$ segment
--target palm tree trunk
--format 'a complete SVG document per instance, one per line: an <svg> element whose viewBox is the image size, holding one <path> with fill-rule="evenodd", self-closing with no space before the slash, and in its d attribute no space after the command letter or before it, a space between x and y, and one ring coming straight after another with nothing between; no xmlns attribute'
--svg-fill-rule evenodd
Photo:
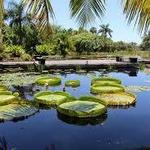
<svg viewBox="0 0 150 150"><path fill-rule="evenodd" d="M2 33L3 21L4 7L4 1L2 0L0 0L0 53L2 53L3 49L3 34Z"/></svg>

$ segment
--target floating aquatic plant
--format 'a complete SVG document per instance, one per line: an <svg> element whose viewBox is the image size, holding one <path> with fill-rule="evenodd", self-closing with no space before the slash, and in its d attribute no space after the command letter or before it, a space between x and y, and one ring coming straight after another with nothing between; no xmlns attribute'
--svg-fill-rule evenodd
<svg viewBox="0 0 150 150"><path fill-rule="evenodd" d="M53 106L58 106L58 105L68 101L75 100L75 98L68 93L60 91L55 92L47 91L42 91L44 92L40 92L34 95L34 98L38 103L49 106L55 105Z"/></svg>
<svg viewBox="0 0 150 150"><path fill-rule="evenodd" d="M0 120L1 122L6 121L14 120L15 121L21 120L26 118L30 116L35 114L35 113L39 111L38 107L36 106L38 105L32 102L27 102L29 101L15 99L15 100L10 103L6 105L0 106Z"/></svg>
<svg viewBox="0 0 150 150"><path fill-rule="evenodd" d="M112 84L106 84L102 85L94 84L95 85L91 86L91 93L95 94L104 93L113 93L124 92L125 90L125 88L124 87L120 85L114 84L110 85Z"/></svg>
<svg viewBox="0 0 150 150"><path fill-rule="evenodd" d="M0 78L0 84L2 84L8 87L15 86L19 86L31 84L35 82L35 78L36 79L41 76L42 75L40 75L36 73L5 73L1 75Z"/></svg>
<svg viewBox="0 0 150 150"><path fill-rule="evenodd" d="M100 104L106 105L106 103L98 98L97 98L93 96L82 96L78 99L81 101L88 101L102 103Z"/></svg>
<svg viewBox="0 0 150 150"><path fill-rule="evenodd" d="M127 91L136 92L149 91L150 91L150 86L127 86L126 89Z"/></svg>
<svg viewBox="0 0 150 150"><path fill-rule="evenodd" d="M69 80L65 82L65 86L77 87L80 86L80 80Z"/></svg>
<svg viewBox="0 0 150 150"><path fill-rule="evenodd" d="M122 106L134 104L136 101L136 96L133 94L125 92L121 93L118 93L104 94L97 95L96 97L100 99L106 103L107 105L112 106Z"/></svg>
<svg viewBox="0 0 150 150"><path fill-rule="evenodd" d="M7 87L3 85L0 85L0 91L7 91Z"/></svg>
<svg viewBox="0 0 150 150"><path fill-rule="evenodd" d="M45 85L46 84L51 86L60 85L61 83L61 78L57 77L41 77L39 78L35 81L35 82L40 85Z"/></svg>
<svg viewBox="0 0 150 150"><path fill-rule="evenodd" d="M13 92L7 91L0 91L0 106L9 104L14 101L17 97L16 96L11 93Z"/></svg>
<svg viewBox="0 0 150 150"><path fill-rule="evenodd" d="M91 83L91 85L96 84L102 85L105 84L121 84L121 80L115 78L109 77L100 77L102 78L97 78L92 80Z"/></svg>
<svg viewBox="0 0 150 150"><path fill-rule="evenodd" d="M106 111L106 107L102 104L94 102L86 101L82 101L76 100L78 101L67 102L60 105L59 105L57 109L59 113L63 114L68 116L81 118L96 117L101 115L105 113Z"/></svg>

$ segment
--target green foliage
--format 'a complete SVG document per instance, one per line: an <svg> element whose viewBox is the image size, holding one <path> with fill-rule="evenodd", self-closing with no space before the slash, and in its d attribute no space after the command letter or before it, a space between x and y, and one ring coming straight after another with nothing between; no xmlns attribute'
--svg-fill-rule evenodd
<svg viewBox="0 0 150 150"><path fill-rule="evenodd" d="M45 85L54 86L62 84L61 83L61 78L57 77L52 77L48 76L50 77L46 76L48 77L41 77L37 79L36 80L35 82L40 85Z"/></svg>
<svg viewBox="0 0 150 150"><path fill-rule="evenodd" d="M75 47L76 51L79 55L84 52L87 52L89 54L92 52L96 52L96 51L100 52L105 51L109 51L113 50L111 49L113 42L111 39L103 37L104 36L98 36L91 33L86 32L88 33L83 33L75 35L71 37L70 36L70 40L74 43L73 44Z"/></svg>
<svg viewBox="0 0 150 150"><path fill-rule="evenodd" d="M6 53L11 57L20 57L25 54L25 51L23 47L18 45L4 45L4 53Z"/></svg>
<svg viewBox="0 0 150 150"><path fill-rule="evenodd" d="M106 105L106 103L100 99L96 97L92 96L82 96L78 99L81 101L87 101L96 102L101 104Z"/></svg>
<svg viewBox="0 0 150 150"><path fill-rule="evenodd" d="M38 109L30 103L29 102L27 103L19 101L18 102L16 101L17 102L6 105L0 107L0 121L6 121L15 120L24 119L38 112Z"/></svg>
<svg viewBox="0 0 150 150"><path fill-rule="evenodd" d="M34 95L34 97L35 101L39 103L40 104L46 105L49 106L57 106L65 102L71 101L76 99L68 93L60 91L55 92L47 91L43 91L41 92L40 92Z"/></svg>
<svg viewBox="0 0 150 150"><path fill-rule="evenodd" d="M77 87L80 86L80 80L69 80L65 82L65 86Z"/></svg>
<svg viewBox="0 0 150 150"><path fill-rule="evenodd" d="M55 45L54 45L50 43L51 44L47 44L37 45L36 47L37 53L41 55L51 55L55 54Z"/></svg>
<svg viewBox="0 0 150 150"><path fill-rule="evenodd" d="M140 46L142 50L150 50L150 31L149 33L145 35L142 42Z"/></svg>
<svg viewBox="0 0 150 150"><path fill-rule="evenodd" d="M134 94L123 92L124 93L119 93L107 94L103 94L96 96L98 98L105 102L107 105L112 106L122 106L134 104L136 101L136 96Z"/></svg>
<svg viewBox="0 0 150 150"><path fill-rule="evenodd" d="M25 61L29 61L33 59L32 58L31 55L24 53L25 54L21 55L21 60Z"/></svg>
<svg viewBox="0 0 150 150"><path fill-rule="evenodd" d="M115 78L107 77L102 77L100 78L96 78L91 81L92 86L94 84L100 85L107 84L107 83L110 84L121 84L121 80Z"/></svg>
<svg viewBox="0 0 150 150"><path fill-rule="evenodd" d="M100 116L106 112L106 107L102 104L94 102L88 101L82 101L76 100L78 101L68 102L64 103L58 106L58 112L71 117L86 118L91 117L95 117Z"/></svg>
<svg viewBox="0 0 150 150"><path fill-rule="evenodd" d="M115 84L105 84L101 85L95 84L97 85L92 85L91 88L91 93L95 94L104 93L115 93L124 92L125 90L125 88L123 86Z"/></svg>

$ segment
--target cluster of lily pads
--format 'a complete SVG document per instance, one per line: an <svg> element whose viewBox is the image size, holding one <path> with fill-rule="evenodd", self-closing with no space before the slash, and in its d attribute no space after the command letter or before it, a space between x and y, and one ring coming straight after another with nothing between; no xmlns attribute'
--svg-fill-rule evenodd
<svg viewBox="0 0 150 150"><path fill-rule="evenodd" d="M121 106L130 105L135 103L136 99L135 95L130 93L126 92L125 87L122 85L120 80L114 78L102 77L101 78L93 79L91 83L91 93L95 95L91 96L83 96L77 99L70 94L70 93L59 91L51 92L53 91L45 91L39 92L34 95L34 104L26 101L20 100L17 93L13 93L9 91L7 91L7 87L6 87L2 85L0 87L0 120L11 120L22 117L26 117L31 115L37 112L39 107L41 106L46 108L53 107L57 109L58 113L62 114L66 116L80 118L84 118L97 117L102 115L106 113L107 109L107 106ZM53 77L48 76L44 77L36 78L35 83L42 86L44 85L49 86L56 86L61 84L61 78L57 77ZM77 87L81 85L79 80L69 80L65 82L65 86Z"/></svg>
<svg viewBox="0 0 150 150"><path fill-rule="evenodd" d="M91 83L91 93L95 94L96 97L106 103L106 105L113 106L120 106L131 105L135 103L136 101L136 96L134 94L127 92L125 87L122 85L120 80L119 79L104 77L103 78L93 79Z"/></svg>
<svg viewBox="0 0 150 150"><path fill-rule="evenodd" d="M91 93L95 95L93 96L83 96L78 99L77 99L69 94L70 93L60 91L54 92L48 91L40 92L36 94L35 94L34 98L39 104L44 105L51 107L54 106L56 107L58 112L64 115L74 117L83 118L96 117L104 114L107 110L107 106L124 106L134 104L136 101L136 97L133 93L126 92L125 87L122 85L120 80L113 78L104 77L102 78L93 79L91 83ZM80 86L80 81L78 80L68 80L70 81L66 81L65 86L70 86L75 87ZM41 84L46 84L52 85L52 84L48 82L53 80L53 79L49 77L49 79L41 78L36 81L36 83ZM61 79L60 78L59 83L61 83ZM57 79L58 81L58 78L54 78Z"/></svg>
<svg viewBox="0 0 150 150"><path fill-rule="evenodd" d="M27 118L27 117L32 115L36 113L37 111L38 113L38 108L30 102L19 99L19 93L13 93L10 91L8 91L7 87L3 85L0 85L0 120L1 122L9 120L15 120Z"/></svg>

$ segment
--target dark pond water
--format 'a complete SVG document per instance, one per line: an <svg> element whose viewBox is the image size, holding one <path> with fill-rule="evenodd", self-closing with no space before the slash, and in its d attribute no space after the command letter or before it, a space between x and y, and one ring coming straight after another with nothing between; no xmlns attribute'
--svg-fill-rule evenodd
<svg viewBox="0 0 150 150"><path fill-rule="evenodd" d="M150 148L150 92L141 92L137 94L137 101L136 105L128 108L108 108L108 112L105 116L91 120L83 120L69 119L57 113L56 109L44 110L40 110L40 112L28 118L28 119L16 122L6 122L0 124L0 136L4 136L10 148L15 148L18 150L84 150L133 150L145 148ZM81 79L81 85L78 89L66 88L66 91L70 92L74 96L78 97L82 95L89 95L90 87L90 82L93 76L98 76L102 74L102 72L90 72L92 73L78 74L74 73L70 74L62 74L61 76L63 81L62 85L64 85L64 82L69 79ZM113 72L108 74L123 80L122 81L124 85L150 85L150 75L147 75L141 72L138 73L136 77L131 77L127 74L123 73L117 73ZM39 87L35 85L30 85L22 88L22 94L27 100L32 100L34 92L38 90L45 90L46 87ZM62 90L63 86L53 88L49 87L48 90Z"/></svg>

